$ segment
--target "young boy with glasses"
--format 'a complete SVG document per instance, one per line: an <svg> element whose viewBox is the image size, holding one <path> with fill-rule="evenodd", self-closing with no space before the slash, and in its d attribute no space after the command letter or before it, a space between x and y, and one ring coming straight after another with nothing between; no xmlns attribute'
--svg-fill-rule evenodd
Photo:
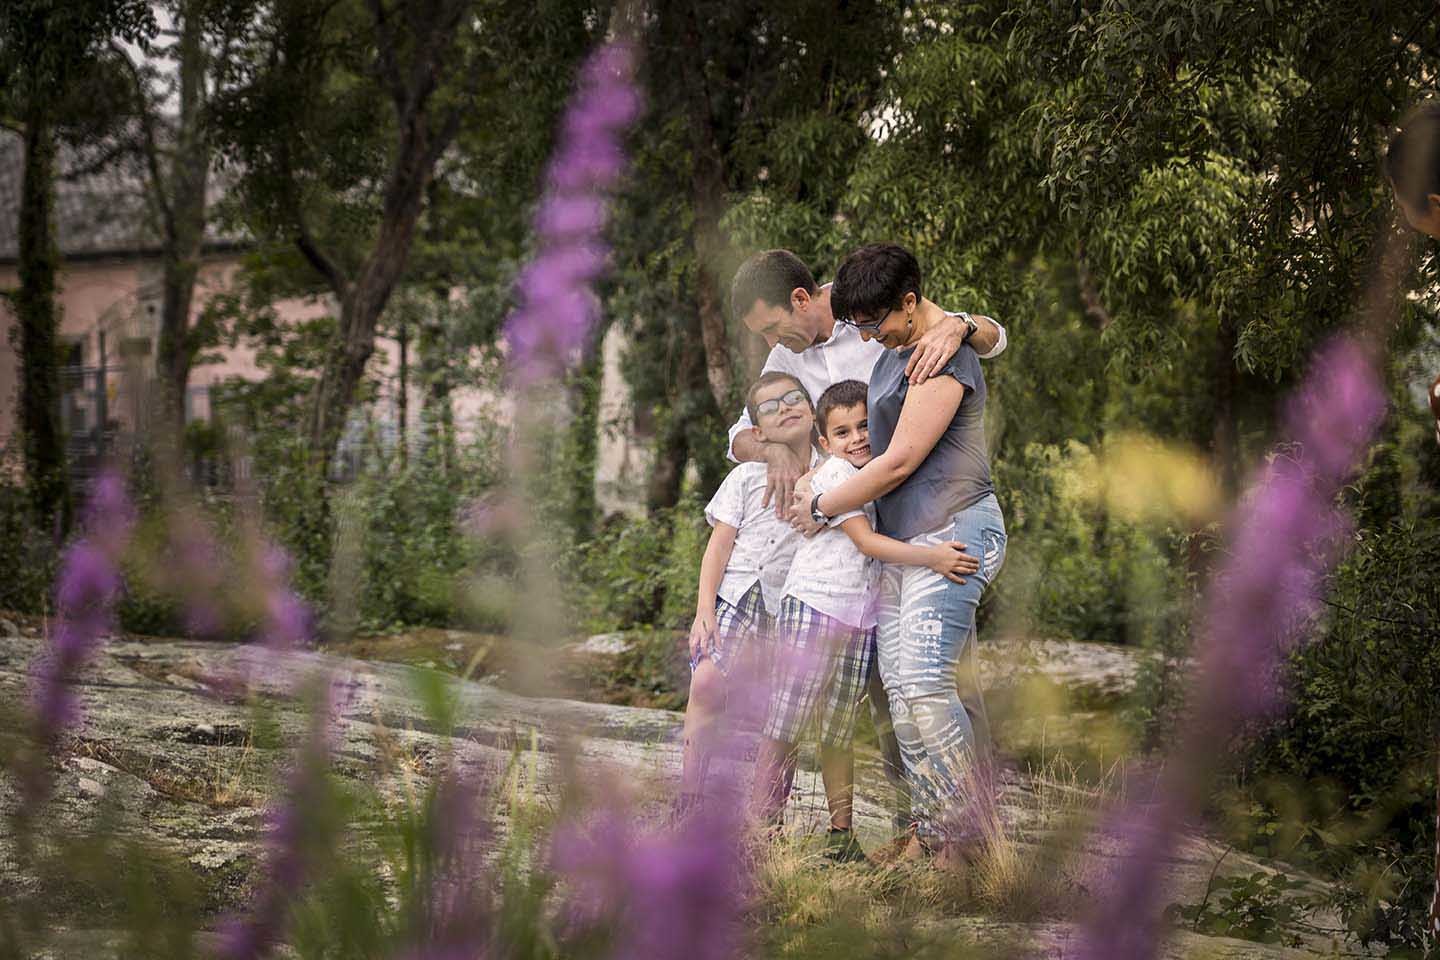
<svg viewBox="0 0 1440 960"><path fill-rule="evenodd" d="M738 464L725 479L706 508L706 518L713 528L702 562L695 618L688 638L692 674L684 725L684 753L680 801L682 814L699 803L712 750L717 742L717 726L738 686L741 696L752 694L757 678L766 676L773 640L771 630L791 561L802 537L765 502L767 464L757 461ZM813 445L814 417L811 398L799 380L787 373L764 373L747 392L747 407L756 436L765 443L785 445L800 462L814 464L818 457Z"/></svg>

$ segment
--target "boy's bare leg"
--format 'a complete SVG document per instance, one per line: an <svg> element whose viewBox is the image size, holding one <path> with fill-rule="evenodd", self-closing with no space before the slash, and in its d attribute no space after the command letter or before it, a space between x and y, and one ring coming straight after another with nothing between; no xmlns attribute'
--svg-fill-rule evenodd
<svg viewBox="0 0 1440 960"><path fill-rule="evenodd" d="M854 773L853 750L848 747L830 747L822 746L820 752L820 763L823 783L825 788L831 829L851 829L853 820L853 793Z"/></svg>
<svg viewBox="0 0 1440 960"><path fill-rule="evenodd" d="M790 786L790 768L794 760L794 745L766 737L761 739L758 750L752 792L751 805L756 819L763 823L778 823L782 817Z"/></svg>
<svg viewBox="0 0 1440 960"><path fill-rule="evenodd" d="M705 775L718 724L725 710L727 679L710 660L702 660L692 674L683 728L683 761L681 783L681 797L697 800L703 791Z"/></svg>

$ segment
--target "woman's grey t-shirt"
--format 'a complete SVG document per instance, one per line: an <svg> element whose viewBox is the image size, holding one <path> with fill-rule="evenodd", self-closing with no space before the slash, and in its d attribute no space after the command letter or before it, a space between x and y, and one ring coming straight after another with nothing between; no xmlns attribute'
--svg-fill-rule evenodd
<svg viewBox="0 0 1440 960"><path fill-rule="evenodd" d="M939 528L955 513L967 508L993 492L983 420L987 389L977 354L970 346L964 344L936 375L950 375L967 388L958 411L925 460L899 487L875 500L879 532L903 541ZM875 456L884 452L892 440L909 386L903 372L913 348L903 351L886 350L875 363L868 388L868 424L870 445Z"/></svg>

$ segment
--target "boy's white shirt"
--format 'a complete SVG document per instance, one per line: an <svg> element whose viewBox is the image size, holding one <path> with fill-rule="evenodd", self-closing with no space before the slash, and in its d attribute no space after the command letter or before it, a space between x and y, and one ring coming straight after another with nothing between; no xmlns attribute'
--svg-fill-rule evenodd
<svg viewBox="0 0 1440 960"><path fill-rule="evenodd" d="M863 508L830 518L825 529L803 542L796 551L782 593L804 603L816 611L852 627L867 629L876 625L875 603L881 567L880 562L864 555L839 526L851 518L865 516L874 528L876 518L873 503L866 503ZM831 456L812 475L812 489L815 494L829 492L860 471L843 458Z"/></svg>
<svg viewBox="0 0 1440 960"><path fill-rule="evenodd" d="M779 344L772 348L763 367L763 372L782 372L795 377L807 389L814 403L834 383L853 379L868 384L876 361L885 349L878 340L865 341L854 326L836 321L829 339L822 343L818 343L798 354ZM733 448L736 437L753 426L747 408L729 429L728 458L735 462ZM980 359L991 359L1002 353L1008 344L1004 328L997 323L999 338L995 347Z"/></svg>
<svg viewBox="0 0 1440 960"><path fill-rule="evenodd" d="M735 543L717 592L726 602L736 606L756 581L760 584L766 610L773 615L777 614L792 559L803 538L787 521L777 518L774 504L762 506L766 488L767 465L762 462L746 462L738 465L728 474L705 509L706 519L712 526L721 521L737 529ZM812 450L811 468L821 459L818 452Z"/></svg>

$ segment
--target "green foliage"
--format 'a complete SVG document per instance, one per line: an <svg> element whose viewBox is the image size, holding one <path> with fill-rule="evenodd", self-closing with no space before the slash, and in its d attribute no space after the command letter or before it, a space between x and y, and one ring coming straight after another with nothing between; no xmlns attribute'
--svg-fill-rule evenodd
<svg viewBox="0 0 1440 960"><path fill-rule="evenodd" d="M1166 913L1172 920L1185 923L1198 933L1299 947L1302 941L1293 929L1307 914L1306 903L1294 894L1306 885L1283 874L1262 871L1243 876L1213 877L1201 902L1193 905L1171 904Z"/></svg>
<svg viewBox="0 0 1440 960"><path fill-rule="evenodd" d="M1245 819L1252 834L1270 818L1280 821L1280 852L1346 880L1348 894L1341 897L1348 925L1359 938L1418 947L1433 872L1436 690L1440 684L1440 652L1433 641L1440 626L1440 598L1433 572L1440 561L1440 539L1433 530L1398 522L1382 530L1364 532L1350 557L1333 576L1322 631L1291 656L1285 680L1290 707L1279 721L1256 736L1249 749L1245 782L1252 785L1261 805ZM1295 795L1312 798L1306 807L1284 799ZM1266 789L1278 777L1285 789Z"/></svg>
<svg viewBox="0 0 1440 960"><path fill-rule="evenodd" d="M593 540L581 547L581 562L575 577L579 608L590 632L612 631L653 624L668 627L687 627L694 614L700 563L710 531L703 518L703 505L691 494L675 506L641 518L618 516L609 518Z"/></svg>
<svg viewBox="0 0 1440 960"><path fill-rule="evenodd" d="M11 482L6 475L0 473L0 555L5 558L6 575L0 579L0 609L11 609L28 613L40 613L48 610L52 582L57 566L58 558L53 539L36 520L32 497L24 485Z"/></svg>

